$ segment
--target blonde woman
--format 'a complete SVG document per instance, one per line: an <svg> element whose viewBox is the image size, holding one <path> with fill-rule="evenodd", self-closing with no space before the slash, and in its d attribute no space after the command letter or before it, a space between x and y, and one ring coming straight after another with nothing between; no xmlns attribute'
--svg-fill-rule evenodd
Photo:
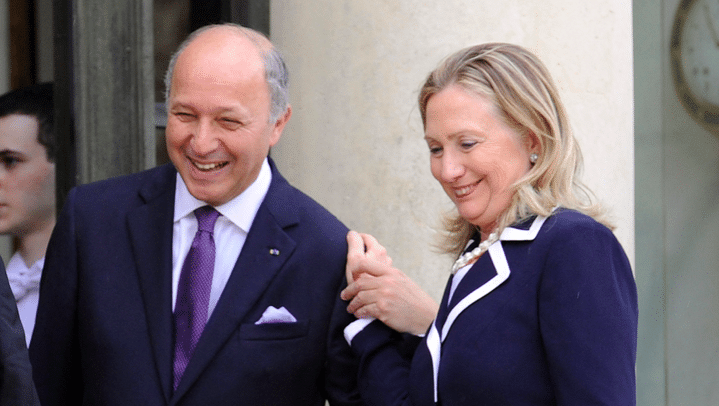
<svg viewBox="0 0 719 406"><path fill-rule="evenodd" d="M433 305L408 278L392 266L384 248L370 236L349 232L348 285L342 298L351 300L348 310L362 319L349 325L344 334L360 358L360 389L366 403L373 405L634 405L637 320L637 291L628 259L605 220L601 206L591 201L591 194L576 177L582 156L572 135L558 93L544 65L528 51L516 45L492 43L470 47L453 54L429 75L418 98L433 175L457 207L455 216L447 220L445 250L458 256L434 322L425 315L433 313ZM398 332L425 333L422 338L410 339ZM386 306L403 299L405 306ZM387 277L393 278L393 286L386 283Z"/></svg>

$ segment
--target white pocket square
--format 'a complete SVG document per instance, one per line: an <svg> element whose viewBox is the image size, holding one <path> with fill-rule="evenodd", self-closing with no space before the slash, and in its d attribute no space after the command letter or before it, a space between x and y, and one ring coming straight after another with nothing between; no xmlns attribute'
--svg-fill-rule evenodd
<svg viewBox="0 0 719 406"><path fill-rule="evenodd" d="M264 312L260 319L255 322L255 325L275 323L293 323L298 321L285 307L281 307L278 309L273 306L269 306Z"/></svg>

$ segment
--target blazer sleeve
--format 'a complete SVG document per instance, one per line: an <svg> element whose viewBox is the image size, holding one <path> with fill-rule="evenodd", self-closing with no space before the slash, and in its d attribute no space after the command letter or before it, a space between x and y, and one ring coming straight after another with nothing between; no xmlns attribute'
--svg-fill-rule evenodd
<svg viewBox="0 0 719 406"><path fill-rule="evenodd" d="M621 246L609 229L596 223L587 223L574 228L568 232L558 232L550 245L539 286L539 324L549 367L550 378L554 386L558 405L634 405L636 401L635 365L637 338L637 291L630 265Z"/></svg>
<svg viewBox="0 0 719 406"><path fill-rule="evenodd" d="M32 379L32 372L29 359L22 325L18 314L15 300L10 287L4 265L0 259L0 405L39 405L38 399Z"/></svg>
<svg viewBox="0 0 719 406"><path fill-rule="evenodd" d="M351 344L353 350L359 357L358 385L361 396L367 405L380 406L409 406L413 405L409 392L411 384L410 379L410 372L413 356L420 342L418 337L407 334L400 334L376 319L368 325L353 338Z"/></svg>
<svg viewBox="0 0 719 406"><path fill-rule="evenodd" d="M73 214L76 194L73 188L68 196L63 210L60 214L50 240L41 280L40 294L36 324L30 346L30 358L33 368L33 374L38 394L43 406L74 404L81 404L80 382L79 349L77 330L77 283L78 277L75 223Z"/></svg>
<svg viewBox="0 0 719 406"><path fill-rule="evenodd" d="M332 319L328 331L328 354L325 369L325 389L329 404L333 406L366 405L358 390L358 365L357 360L343 336L343 330L346 325L353 320L353 316L346 311L346 303L340 299L340 291L347 286L344 282L336 293L336 301L333 311Z"/></svg>

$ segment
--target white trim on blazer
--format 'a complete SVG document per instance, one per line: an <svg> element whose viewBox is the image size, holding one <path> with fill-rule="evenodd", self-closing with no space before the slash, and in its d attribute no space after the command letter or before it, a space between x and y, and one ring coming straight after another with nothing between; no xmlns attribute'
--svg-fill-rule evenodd
<svg viewBox="0 0 719 406"><path fill-rule="evenodd" d="M452 325L462 311L495 289L508 279L511 272L503 249L501 241L533 241L547 218L542 216L537 216L528 230L507 227L502 233L499 239L489 247L488 254L498 274L466 296L451 309L440 334L436 326L436 320L432 325L426 341L432 361L433 369L434 401L438 402L438 375L440 360L441 346L447 336Z"/></svg>

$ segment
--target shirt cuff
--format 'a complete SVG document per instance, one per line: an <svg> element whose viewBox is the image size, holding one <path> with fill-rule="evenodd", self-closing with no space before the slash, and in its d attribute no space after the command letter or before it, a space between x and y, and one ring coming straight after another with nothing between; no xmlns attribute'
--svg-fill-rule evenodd
<svg viewBox="0 0 719 406"><path fill-rule="evenodd" d="M351 346L351 342L356 335L360 332L368 325L376 319L373 317L366 318L361 318L356 320L348 325L344 330L344 336L348 344Z"/></svg>

